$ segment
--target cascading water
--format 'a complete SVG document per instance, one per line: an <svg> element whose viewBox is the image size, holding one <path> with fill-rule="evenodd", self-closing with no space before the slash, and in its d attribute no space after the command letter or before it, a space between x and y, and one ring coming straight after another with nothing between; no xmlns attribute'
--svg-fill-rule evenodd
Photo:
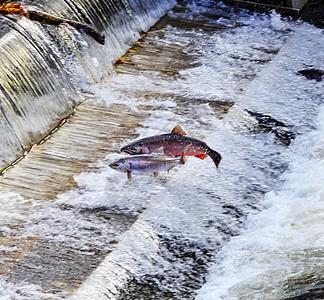
<svg viewBox="0 0 324 300"><path fill-rule="evenodd" d="M64 84L66 97L74 92L71 77L77 87L76 99L86 98L73 117L48 140L6 174L1 182L0 215L0 295L11 299L38 299L71 297L75 299L230 299L287 299L301 296L322 295L324 281L321 266L323 247L322 188L323 138L322 130L323 82L307 79L297 72L303 69L324 69L323 60L324 47L322 30L303 22L283 19L276 13L260 14L234 9L216 1L182 1L148 32L113 68L111 62L117 59L132 40L139 38L138 30L146 30L148 24L164 12L154 1L69 2L42 3L35 1L31 3L44 11L69 19L76 15L79 21L88 21L106 34L106 46L100 45L90 37L63 25L56 29L48 25L33 24L41 33L45 32L62 63L59 71L69 77ZM136 138L169 132L178 122L190 136L203 140L223 156L218 171L208 157L205 161L190 157L182 167L158 176L134 176L130 183L124 175L109 168L109 163L125 155L117 153L121 146ZM89 153L99 159L70 183L63 175L73 168L80 174ZM110 10L110 18L98 18L90 7L96 7L96 12ZM49 194L45 183L58 192ZM55 173L52 166L58 164L64 162ZM50 167L47 163L52 163L49 174L42 170ZM164 3L166 9L175 3ZM34 174L36 169L42 174L38 177ZM62 186L74 187L62 190Z"/></svg>
<svg viewBox="0 0 324 300"><path fill-rule="evenodd" d="M98 81L104 75L111 71L113 62L125 52L129 45L140 37L140 32L146 30L160 18L166 10L174 6L174 1L96 1L25 1L25 8L44 11L58 17L91 24L96 29L102 32L106 37L106 46L95 43L92 38L80 32L69 25L63 24L56 27L52 25L40 25L25 18L1 17L1 37L0 42L1 56L0 60L1 66L0 99L1 111L0 126L0 169L4 168L20 156L34 144L41 141L63 118L71 114L76 104L81 102L80 85L84 82L91 82Z"/></svg>
<svg viewBox="0 0 324 300"><path fill-rule="evenodd" d="M79 101L78 90L73 87L73 83L65 67L62 57L40 27L25 20L21 20L19 24L4 18L1 20L3 33L0 43L1 56L0 61L1 75L0 92L1 118L0 167L2 168L9 164L33 145L41 140L62 118L71 113L75 104Z"/></svg>

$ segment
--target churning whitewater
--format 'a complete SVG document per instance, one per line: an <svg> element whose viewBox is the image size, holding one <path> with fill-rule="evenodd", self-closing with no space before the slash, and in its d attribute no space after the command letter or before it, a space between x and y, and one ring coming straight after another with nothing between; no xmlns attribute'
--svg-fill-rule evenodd
<svg viewBox="0 0 324 300"><path fill-rule="evenodd" d="M196 299L282 299L300 297L304 299L321 299L323 295L323 253L324 237L323 232L324 192L323 188L324 176L324 110L322 106L313 131L297 138L292 147L289 166L288 170L282 175L283 183L278 189L267 193L261 202L261 212L249 216L246 223L247 229L238 236L232 239L216 256L217 263L211 268L207 282L199 292Z"/></svg>
<svg viewBox="0 0 324 300"><path fill-rule="evenodd" d="M34 299L57 298L86 299L287 299L305 295L323 295L323 263L324 137L323 82L309 79L297 72L306 69L324 70L324 54L323 31L304 22L285 19L276 13L262 14L232 8L219 1L181 1L131 48L106 76L96 83L82 82L83 106L111 108L111 116L119 115L119 121L105 120L114 129L108 153L101 149L104 155L83 172L74 176L75 186L47 201L39 201L14 192L2 193L0 217L5 238L23 238L29 243L19 261L10 271L0 273L0 295L10 299ZM222 159L217 170L211 158L203 160L188 156L185 163L155 177L150 173L133 176L131 181L121 172L117 172L108 166L128 156L119 150L137 140L168 133L179 123L188 136L203 142L220 153ZM85 125L79 121L77 109L70 123L57 131L74 126L86 134ZM61 153L46 151L46 141L42 151L53 159ZM8 244L2 251L15 254L15 249ZM50 267L38 265L41 257ZM71 155L71 160L78 156L81 147ZM99 130L98 140L107 134ZM126 134L123 130L128 125L131 132Z"/></svg>

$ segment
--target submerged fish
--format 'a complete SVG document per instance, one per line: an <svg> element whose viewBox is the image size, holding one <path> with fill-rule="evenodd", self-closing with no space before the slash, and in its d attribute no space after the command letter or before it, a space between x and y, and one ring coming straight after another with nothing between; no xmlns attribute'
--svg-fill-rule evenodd
<svg viewBox="0 0 324 300"><path fill-rule="evenodd" d="M194 156L204 160L208 156L212 158L217 168L219 164L221 159L221 155L219 153L212 149L205 143L199 140L185 136L186 134L180 126L176 125L170 134L164 134L145 138L137 141L122 148L121 147L121 151L132 155L139 154L149 154L154 152L161 148L165 155L180 156L182 153L184 148L186 147L185 156Z"/></svg>
<svg viewBox="0 0 324 300"><path fill-rule="evenodd" d="M108 165L112 168L118 171L126 173L129 180L131 180L132 174L138 174L153 173L156 177L159 172L164 171L168 171L174 167L181 164L185 164L184 157L184 152L180 158L171 156L159 155L151 155L153 156L146 155L142 155L124 158L120 159L117 161Z"/></svg>

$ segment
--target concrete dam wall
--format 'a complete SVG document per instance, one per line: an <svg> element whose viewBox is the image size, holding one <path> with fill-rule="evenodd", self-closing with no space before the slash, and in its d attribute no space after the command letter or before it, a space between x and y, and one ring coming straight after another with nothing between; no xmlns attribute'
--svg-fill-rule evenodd
<svg viewBox="0 0 324 300"><path fill-rule="evenodd" d="M101 0L43 1L25 1L23 8L31 11L44 12L56 17L89 25L96 31L105 36L105 45L99 43L83 30L79 30L67 22L58 25L44 24L29 19L23 16L10 14L2 16L0 20L0 47L1 51L0 64L1 73L0 82L0 171L4 169L26 153L34 144L38 143L60 124L64 118L72 113L75 106L83 100L80 92L82 85L88 82L98 82L101 78L112 70L112 65L125 51L131 43L139 39L141 32L145 31L151 26L170 8L175 5L175 1L130 0L106 1Z"/></svg>

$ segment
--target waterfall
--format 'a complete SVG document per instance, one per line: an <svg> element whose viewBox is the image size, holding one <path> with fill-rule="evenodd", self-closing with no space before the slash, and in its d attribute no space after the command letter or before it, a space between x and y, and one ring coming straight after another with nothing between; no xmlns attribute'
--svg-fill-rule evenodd
<svg viewBox="0 0 324 300"><path fill-rule="evenodd" d="M140 37L140 32L145 31L151 26L170 8L176 3L172 0L163 1L141 0L113 0L108 1L98 0L87 1L75 0L43 1L27 1L24 7L45 12L61 18L77 21L90 25L105 35L106 45L99 44L91 37L67 24L62 24L58 26L41 24L23 17L9 16L4 16L0 18L1 33L0 44L1 53L0 62L1 75L0 80L0 171L24 154L33 145L39 142L60 124L61 120L72 113L75 106L83 100L81 91L85 83L92 83L98 81L112 70L112 65L125 51L130 45Z"/></svg>

